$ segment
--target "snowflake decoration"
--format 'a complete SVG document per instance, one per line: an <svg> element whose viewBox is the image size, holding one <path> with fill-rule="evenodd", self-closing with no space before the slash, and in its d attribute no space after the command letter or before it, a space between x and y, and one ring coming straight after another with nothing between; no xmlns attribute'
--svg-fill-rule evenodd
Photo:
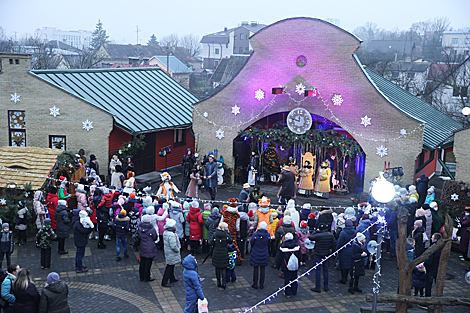
<svg viewBox="0 0 470 313"><path fill-rule="evenodd" d="M363 117L362 116L361 121L362 119L361 124L365 126L363 127L368 127L366 126L371 125L371 117L370 119L367 115Z"/></svg>
<svg viewBox="0 0 470 313"><path fill-rule="evenodd" d="M301 83L297 85L296 84L295 91L296 93L300 95L304 94L304 93L306 89L306 87Z"/></svg>
<svg viewBox="0 0 470 313"><path fill-rule="evenodd" d="M20 97L22 97L15 92L14 94L11 94L11 101L13 101L16 105L19 101L20 103Z"/></svg>
<svg viewBox="0 0 470 313"><path fill-rule="evenodd" d="M343 102L344 101L341 95L342 94L338 94L337 93L333 94L333 95L331 99L334 105L337 106L341 106L341 105Z"/></svg>
<svg viewBox="0 0 470 313"><path fill-rule="evenodd" d="M406 129L402 129L401 128L400 133L402 136L406 136L407 134L407 133Z"/></svg>
<svg viewBox="0 0 470 313"><path fill-rule="evenodd" d="M224 131L222 129L218 129L220 130L216 131L216 136L219 140L225 137L224 135Z"/></svg>
<svg viewBox="0 0 470 313"><path fill-rule="evenodd" d="M50 111L50 115L53 115L55 117L59 115L60 115L60 111L59 113L60 108L56 108L54 105L54 107L49 109Z"/></svg>
<svg viewBox="0 0 470 313"><path fill-rule="evenodd" d="M388 154L387 150L389 149L387 148L386 148L382 145L376 148L377 151L376 152L377 156L378 155L382 158Z"/></svg>
<svg viewBox="0 0 470 313"><path fill-rule="evenodd" d="M82 122L83 126L83 130L84 128L87 131L91 131L89 130L93 129L93 124L92 126L93 122L91 121L89 121L88 119L84 122Z"/></svg>
<svg viewBox="0 0 470 313"><path fill-rule="evenodd" d="M265 91L261 90L263 89L259 89L255 91L255 98L259 101L260 101L265 98Z"/></svg>
<svg viewBox="0 0 470 313"><path fill-rule="evenodd" d="M206 112L204 112L203 115L206 119L208 117L208 113Z"/></svg>
<svg viewBox="0 0 470 313"><path fill-rule="evenodd" d="M128 147L129 148L132 146L129 142Z"/></svg>
<svg viewBox="0 0 470 313"><path fill-rule="evenodd" d="M29 192L25 192L25 197L28 197L29 196Z"/></svg>
<svg viewBox="0 0 470 313"><path fill-rule="evenodd" d="M122 154L122 150L119 150L118 153L121 154Z"/></svg>
<svg viewBox="0 0 470 313"><path fill-rule="evenodd" d="M3 197L1 200L0 198L0 204L2 205L6 205L6 201Z"/></svg>
<svg viewBox="0 0 470 313"><path fill-rule="evenodd" d="M239 107L236 105L232 107L232 112L230 112L236 116L238 114L240 114L240 107Z"/></svg>
<svg viewBox="0 0 470 313"><path fill-rule="evenodd" d="M456 201L458 200L459 196L459 195L455 193L451 195L451 200Z"/></svg>

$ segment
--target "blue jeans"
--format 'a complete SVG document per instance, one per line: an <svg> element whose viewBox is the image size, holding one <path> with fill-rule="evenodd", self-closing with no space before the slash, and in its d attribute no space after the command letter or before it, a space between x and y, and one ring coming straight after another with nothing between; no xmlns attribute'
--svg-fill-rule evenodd
<svg viewBox="0 0 470 313"><path fill-rule="evenodd" d="M398 230L389 230L390 234L390 255L391 257L395 257L396 255L396 242L398 235Z"/></svg>
<svg viewBox="0 0 470 313"><path fill-rule="evenodd" d="M321 289L321 269L323 266L323 274L324 284L324 288L327 288L328 286L328 260L327 260L316 268L315 271L316 284L315 288L317 289ZM322 259L317 257L314 257L314 260L315 264L320 263Z"/></svg>
<svg viewBox="0 0 470 313"><path fill-rule="evenodd" d="M81 270L83 269L83 265L82 261L84 257L85 253L85 247L77 247L76 256L76 264L77 270Z"/></svg>
<svg viewBox="0 0 470 313"><path fill-rule="evenodd" d="M120 257L121 244L123 245L124 255L128 255L127 246L127 237L116 237L116 257Z"/></svg>
<svg viewBox="0 0 470 313"><path fill-rule="evenodd" d="M231 270L227 268L226 271L226 282L231 282L229 281L235 282L236 280L235 268Z"/></svg>

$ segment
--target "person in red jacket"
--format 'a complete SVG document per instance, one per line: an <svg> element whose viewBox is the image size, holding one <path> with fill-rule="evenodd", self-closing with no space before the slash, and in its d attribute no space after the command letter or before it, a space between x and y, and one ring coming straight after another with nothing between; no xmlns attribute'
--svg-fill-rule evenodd
<svg viewBox="0 0 470 313"><path fill-rule="evenodd" d="M102 199L98 206L98 208L100 208L104 207L106 209L104 210L101 209L102 213L100 219L102 222L99 227L98 231L99 235L99 246L102 247L106 247L103 243L103 239L106 240L111 240L110 236L105 233L108 231L107 222L109 219L109 209L112 207L113 203L114 194L113 191L107 188L104 188Z"/></svg>
<svg viewBox="0 0 470 313"><path fill-rule="evenodd" d="M56 228L56 222L55 215L57 204L58 206L58 201L57 188L53 186L50 186L48 192L47 198L46 199L46 203L48 211L50 216L51 222L51 227L54 231Z"/></svg>
<svg viewBox="0 0 470 313"><path fill-rule="evenodd" d="M199 247L200 240L202 240L202 229L203 221L198 202L197 201L193 201L190 206L190 210L188 214L186 219L190 226L190 237L189 235L191 250L191 254L195 255Z"/></svg>

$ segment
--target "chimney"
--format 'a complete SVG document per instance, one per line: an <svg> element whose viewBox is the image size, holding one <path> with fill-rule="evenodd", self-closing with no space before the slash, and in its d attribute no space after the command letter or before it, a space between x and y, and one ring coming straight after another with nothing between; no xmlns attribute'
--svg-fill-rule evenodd
<svg viewBox="0 0 470 313"><path fill-rule="evenodd" d="M256 21L251 21L251 27L253 27L258 26L258 22Z"/></svg>
<svg viewBox="0 0 470 313"><path fill-rule="evenodd" d="M227 31L227 27L224 27L224 31Z"/></svg>
<svg viewBox="0 0 470 313"><path fill-rule="evenodd" d="M249 22L247 21L242 21L241 25L242 23L242 27L244 25L249 25Z"/></svg>

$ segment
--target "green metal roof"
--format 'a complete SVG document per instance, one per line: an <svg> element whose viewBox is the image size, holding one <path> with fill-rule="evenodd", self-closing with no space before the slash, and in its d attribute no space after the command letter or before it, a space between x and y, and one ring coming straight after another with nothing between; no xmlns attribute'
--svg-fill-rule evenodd
<svg viewBox="0 0 470 313"><path fill-rule="evenodd" d="M377 89L390 103L409 116L425 124L423 139L423 146L428 149L432 150L438 147L441 143L449 138L454 132L463 128L463 125L435 108L431 105L403 89L365 66L361 65L366 75L371 82Z"/></svg>
<svg viewBox="0 0 470 313"><path fill-rule="evenodd" d="M188 126L192 125L192 106L198 99L162 70L157 68L121 68L115 69L39 70L30 71L33 75L70 93L113 115L118 126L134 134Z"/></svg>

